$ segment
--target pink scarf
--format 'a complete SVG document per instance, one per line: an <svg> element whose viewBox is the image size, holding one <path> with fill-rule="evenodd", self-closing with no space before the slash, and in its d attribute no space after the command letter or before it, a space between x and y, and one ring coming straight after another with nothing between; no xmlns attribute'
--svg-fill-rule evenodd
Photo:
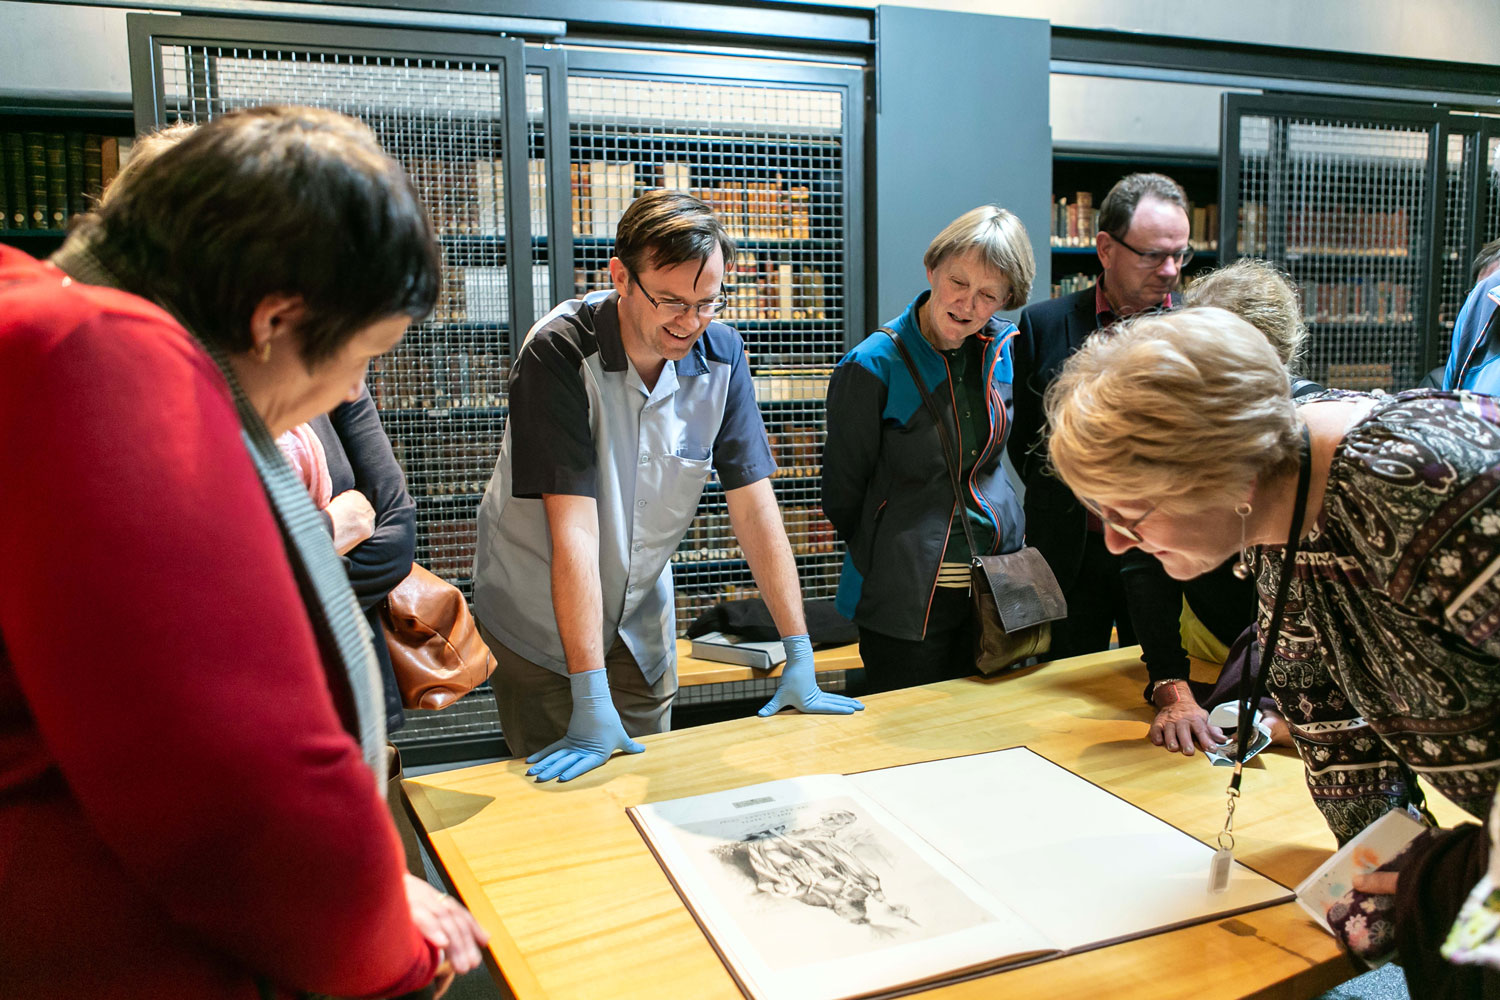
<svg viewBox="0 0 1500 1000"><path fill-rule="evenodd" d="M331 480L324 446L309 424L304 423L282 434L277 440L277 445L301 479L316 507L321 510L327 507L332 498Z"/></svg>

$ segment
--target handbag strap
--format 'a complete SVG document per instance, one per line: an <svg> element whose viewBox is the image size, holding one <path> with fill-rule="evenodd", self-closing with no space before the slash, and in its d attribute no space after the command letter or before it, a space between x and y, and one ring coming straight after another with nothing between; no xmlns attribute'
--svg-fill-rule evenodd
<svg viewBox="0 0 1500 1000"><path fill-rule="evenodd" d="M975 545L963 497L960 473L955 456L959 453L948 435L946 423L924 382L907 348L897 333L888 327L883 326L878 329L889 336L894 342L923 401L936 427L940 440L940 447L948 470L951 487L961 510L960 523L966 539L972 560L977 560L980 554Z"/></svg>

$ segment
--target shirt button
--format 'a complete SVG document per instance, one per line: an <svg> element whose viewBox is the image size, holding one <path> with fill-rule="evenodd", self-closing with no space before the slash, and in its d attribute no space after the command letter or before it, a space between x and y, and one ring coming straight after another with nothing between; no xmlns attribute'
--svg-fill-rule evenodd
<svg viewBox="0 0 1500 1000"><path fill-rule="evenodd" d="M643 550L643 543L639 542L635 542L632 546L632 550L637 552Z"/></svg>
<svg viewBox="0 0 1500 1000"><path fill-rule="evenodd" d="M644 508L648 505L646 500L638 500L635 505L639 508Z"/></svg>
<svg viewBox="0 0 1500 1000"><path fill-rule="evenodd" d="M644 465L649 464L650 458L649 454L643 453L639 456L639 464Z"/></svg>
<svg viewBox="0 0 1500 1000"><path fill-rule="evenodd" d="M977 449L971 449L971 455L977 455Z"/></svg>

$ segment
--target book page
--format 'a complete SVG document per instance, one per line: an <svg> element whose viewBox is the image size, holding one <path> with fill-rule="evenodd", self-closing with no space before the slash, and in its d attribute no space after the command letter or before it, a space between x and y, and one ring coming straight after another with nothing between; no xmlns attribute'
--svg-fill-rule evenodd
<svg viewBox="0 0 1500 1000"><path fill-rule="evenodd" d="M1289 890L1235 863L1227 891L1213 894L1207 886L1213 848L1023 747L850 775L850 781L891 812L1061 948L1072 951L1293 898Z"/></svg>
<svg viewBox="0 0 1500 1000"><path fill-rule="evenodd" d="M982 966L1054 951L1053 945L944 858L905 831L901 823L839 776L812 776L631 808L630 813L735 977L752 997L780 1000L831 1000L869 995Z"/></svg>

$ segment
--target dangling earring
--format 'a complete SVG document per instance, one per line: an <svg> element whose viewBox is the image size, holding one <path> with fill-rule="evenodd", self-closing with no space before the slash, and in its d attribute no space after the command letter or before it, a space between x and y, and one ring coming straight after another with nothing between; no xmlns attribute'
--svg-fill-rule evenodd
<svg viewBox="0 0 1500 1000"><path fill-rule="evenodd" d="M256 350L256 358L262 364L269 363L271 352L271 344L268 339L260 345Z"/></svg>
<svg viewBox="0 0 1500 1000"><path fill-rule="evenodd" d="M1241 534L1240 555L1232 570L1234 576L1241 580L1248 580L1253 574L1253 565L1247 542L1247 520L1252 511L1251 505L1247 502L1242 502L1235 507L1235 513L1241 518Z"/></svg>

